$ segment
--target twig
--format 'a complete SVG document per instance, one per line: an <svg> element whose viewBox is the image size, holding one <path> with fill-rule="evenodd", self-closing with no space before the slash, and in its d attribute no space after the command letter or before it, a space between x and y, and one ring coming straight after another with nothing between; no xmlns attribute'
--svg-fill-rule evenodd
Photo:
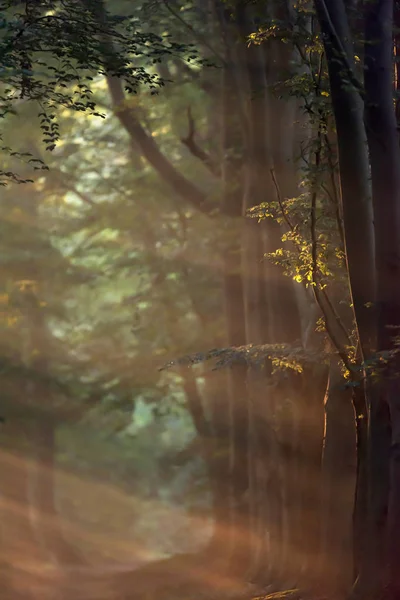
<svg viewBox="0 0 400 600"><path fill-rule="evenodd" d="M276 192L278 203L284 220L291 231L294 232L296 231L296 227L292 223L283 204L283 201L278 182L273 168L271 168L270 171L272 179Z"/></svg>

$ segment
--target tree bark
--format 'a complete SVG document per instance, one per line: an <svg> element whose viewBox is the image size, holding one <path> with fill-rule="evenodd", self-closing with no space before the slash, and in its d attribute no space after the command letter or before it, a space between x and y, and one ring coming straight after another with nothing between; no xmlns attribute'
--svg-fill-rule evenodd
<svg viewBox="0 0 400 600"><path fill-rule="evenodd" d="M223 193L221 212L225 216L230 240L224 252L224 268L223 283L228 345L235 347L243 346L246 342L244 295L241 255L241 234L243 210L242 152L240 126L237 120L236 101L231 72L225 68L223 76L223 139L224 159L222 171ZM230 410L229 419L231 430L231 451L230 462L232 526L232 548L231 565L234 573L246 572L249 566L249 550L247 534L250 524L250 512L247 492L249 485L248 458L248 396L246 384L247 368L243 365L234 365L229 374L229 382Z"/></svg>
<svg viewBox="0 0 400 600"><path fill-rule="evenodd" d="M345 245L349 282L360 348L361 360L369 359L376 348L375 316L371 306L375 299L375 238L373 228L372 203L369 175L369 164L366 141L367 137L364 122L364 109L362 86L357 80L354 64L354 48L345 5L343 0L314 0L323 38L328 67L333 110L336 124ZM366 502L366 487L363 482L367 458L364 443L358 447L358 469L354 523L365 520L364 514L359 514L358 509L362 512ZM355 542L363 556L354 556L360 573L370 575L370 569L363 569L364 561L368 562L369 544L364 536L366 522L362 532L358 530L353 532L356 538ZM362 413L356 415L359 433L358 442L362 439L362 433L367 415ZM365 392L360 388L355 394L363 394L363 398L356 397L357 406L366 405Z"/></svg>
<svg viewBox="0 0 400 600"><path fill-rule="evenodd" d="M337 358L332 356L324 405L325 413L324 439L322 461L322 537L321 552L322 566L321 571L322 581L329 591L335 590L342 593L349 589L353 581L352 562L352 523L351 519L356 466L355 428L350 389L345 390L345 381Z"/></svg>
<svg viewBox="0 0 400 600"><path fill-rule="evenodd" d="M365 5L365 35L366 39L365 56L365 117L370 155L376 239L376 257L377 291L376 303L378 326L378 351L396 351L397 329L400 325L400 152L393 96L393 0L376 0ZM389 407L391 426L390 490L386 530L387 538L386 577L390 596L396 598L400 595L399 557L400 553L400 407L399 360L397 355L391 358L387 369L383 369L379 385L380 391L377 403L386 402ZM385 450L386 443L381 447L383 472L378 480L371 480L372 493L387 492L380 484L389 465L386 461ZM375 426L388 434L387 414L383 407L381 411L371 407L371 417L379 419ZM381 507L386 513L385 500L381 498ZM380 520L386 516L381 514Z"/></svg>
<svg viewBox="0 0 400 600"><path fill-rule="evenodd" d="M333 109L337 132L338 154L347 264L353 306L363 357L368 358L375 346L373 321L370 307L375 297L375 272L373 267L375 252L371 188L369 180L369 166L366 135L363 116L364 107L354 72L354 53L351 34L343 0L314 0L322 33L328 66Z"/></svg>

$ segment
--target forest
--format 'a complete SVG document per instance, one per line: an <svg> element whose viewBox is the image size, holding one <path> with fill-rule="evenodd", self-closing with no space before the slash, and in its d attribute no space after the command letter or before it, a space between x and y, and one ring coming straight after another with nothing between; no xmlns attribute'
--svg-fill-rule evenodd
<svg viewBox="0 0 400 600"><path fill-rule="evenodd" d="M5 0L0 1L0 599L10 600L400 600L400 40L400 0Z"/></svg>

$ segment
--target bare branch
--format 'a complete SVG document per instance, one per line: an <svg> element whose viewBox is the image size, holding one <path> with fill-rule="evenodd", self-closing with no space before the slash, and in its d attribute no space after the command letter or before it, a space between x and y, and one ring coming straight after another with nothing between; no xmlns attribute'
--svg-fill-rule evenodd
<svg viewBox="0 0 400 600"><path fill-rule="evenodd" d="M188 134L185 138L181 138L182 143L187 147L191 154L203 162L208 169L214 176L219 177L220 175L220 171L219 167L215 163L210 155L206 152L196 143L195 138L196 131L195 128L195 122L192 113L190 105L187 110L188 120Z"/></svg>
<svg viewBox="0 0 400 600"><path fill-rule="evenodd" d="M132 140L136 143L142 154L157 172L162 179L181 197L202 213L209 214L215 210L215 205L210 201L205 193L177 170L160 149L155 140L144 128L132 108L127 105L123 83L120 77L115 77L110 75L106 78L111 98L114 113ZM106 66L112 62L115 56L115 51L112 40L105 34L102 38L104 53L104 59ZM103 0L98 0L95 4L95 11L92 4L86 0L87 7L101 24L106 18Z"/></svg>
<svg viewBox="0 0 400 600"><path fill-rule="evenodd" d="M205 193L178 171L161 151L153 137L147 133L135 115L133 109L127 106L121 80L117 78L108 77L107 81L113 103L115 114L125 129L138 146L142 154L158 173L163 180L184 199L200 211L207 214L216 208L208 199Z"/></svg>
<svg viewBox="0 0 400 600"><path fill-rule="evenodd" d="M183 19L179 12L171 7L171 2L167 0L163 0L164 6L185 28L189 30L194 37L206 48L211 52L211 54L219 60L221 64L226 66L226 62L223 56L216 50L212 46L204 36L200 34L194 29L192 25Z"/></svg>
<svg viewBox="0 0 400 600"><path fill-rule="evenodd" d="M283 201L279 185L273 167L270 170L271 175L274 185L278 202L283 218L288 226L290 231L295 232L297 228L292 223L288 214L283 204Z"/></svg>

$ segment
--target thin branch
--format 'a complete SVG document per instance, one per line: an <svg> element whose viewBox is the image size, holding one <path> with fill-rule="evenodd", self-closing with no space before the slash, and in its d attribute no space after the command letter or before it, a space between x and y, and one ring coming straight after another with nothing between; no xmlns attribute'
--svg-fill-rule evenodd
<svg viewBox="0 0 400 600"><path fill-rule="evenodd" d="M208 42L206 38L197 32L191 24L185 21L181 16L171 5L167 0L162 0L165 7L170 13L175 18L186 28L190 31L193 36L202 44L220 61L222 65L226 66L226 62L223 56Z"/></svg>
<svg viewBox="0 0 400 600"><path fill-rule="evenodd" d="M322 294L328 307L332 313L338 325L342 331L348 344L351 345L351 340L341 319L330 299L325 289L319 286L318 278L317 274L318 270L317 263L317 257L316 220L316 201L317 197L316 186L312 195L311 212L312 261L312 276L314 287L319 289L314 289L314 295L315 297L317 292ZM279 186L273 169L271 169L271 174L276 190L279 205L284 219L289 228L292 232L296 232L296 227L292 223L284 207ZM316 298L316 300L326 321L328 320L328 316ZM316 167L319 167L320 158L320 154L318 151L317 156ZM294 245L298 253L299 253L298 245Z"/></svg>
<svg viewBox="0 0 400 600"><path fill-rule="evenodd" d="M335 45L340 57L336 57L336 60L342 60L344 66L349 80L362 98L364 97L364 90L361 82L357 79L341 40L332 21L328 7L325 0L316 0L316 4L319 6L326 24L327 33ZM339 0L334 0L332 1L336 2Z"/></svg>
<svg viewBox="0 0 400 600"><path fill-rule="evenodd" d="M335 166L332 159L333 153L332 147L330 143L328 135L324 133L324 140L328 150L328 161L329 169L332 191L334 195L333 202L334 200L336 219L340 237L343 253L345 250L345 239L343 223L342 216L340 211L341 203L337 183L335 176Z"/></svg>
<svg viewBox="0 0 400 600"><path fill-rule="evenodd" d="M73 184L69 183L65 175L61 170L52 168L52 170L57 176L59 182L65 191L75 194L82 202L94 208L98 207L97 203L90 198L90 196L85 193L78 190Z"/></svg>
<svg viewBox="0 0 400 600"><path fill-rule="evenodd" d="M93 208L97 208L97 203L92 200L91 197L84 192L79 191L72 182L69 182L66 174L59 168L53 166L49 172L49 180L51 183L52 176L55 176L56 181L66 192L70 192L76 195L83 203L88 205ZM33 143L34 154L42 159L40 149Z"/></svg>
<svg viewBox="0 0 400 600"><path fill-rule="evenodd" d="M322 288L321 291L329 308L334 316L336 321L349 345L352 345L352 343L349 335L344 325L340 316L336 310L332 302L327 293L325 288Z"/></svg>
<svg viewBox="0 0 400 600"><path fill-rule="evenodd" d="M278 202L283 218L290 230L290 231L295 232L296 230L296 226L292 224L288 214L284 206L282 197L279 185L275 174L275 170L271 167L270 171L272 179L276 192Z"/></svg>
<svg viewBox="0 0 400 600"><path fill-rule="evenodd" d="M318 274L318 246L316 230L316 224L317 184L315 180L313 187L311 198L310 218L311 240L311 252L312 262L311 269L313 289L315 299L324 317L326 330L342 361L348 371L352 374L353 370L347 353L345 349L342 345L331 323L330 316L325 304L326 301L328 308L332 313L342 332L345 336L347 343L351 343L350 339L344 326L339 316L336 312L325 290L321 289ZM318 171L321 159L321 145L320 143L315 155L315 169ZM321 126L319 126L318 135L318 141L321 142Z"/></svg>
<svg viewBox="0 0 400 600"><path fill-rule="evenodd" d="M311 242L311 263L312 281L315 288L319 288L318 275L318 266L317 262L318 252L318 247L316 231L316 205L317 197L316 184L314 184L314 188L312 192L311 199L310 220ZM317 157L316 164L316 168L319 164L319 160ZM315 156L319 157L319 152L317 152Z"/></svg>
<svg viewBox="0 0 400 600"><path fill-rule="evenodd" d="M342 331L348 344L351 345L351 341L338 313L335 309L325 289L319 286L317 271L318 271L317 262L316 215L316 204L317 194L315 189L312 196L311 220L312 244L312 276L314 287L318 288L318 295L320 292L323 296L338 325ZM284 207L279 186L273 169L271 169L271 174L276 190L279 205L284 219L289 228L292 232L296 232L296 227L292 223ZM321 305L322 304L316 300L326 321L327 321L328 317ZM320 153L317 153L318 158L316 162L316 167L319 167L320 157ZM299 254L300 253L297 245L294 246ZM314 297L316 294L316 289L314 291Z"/></svg>
<svg viewBox="0 0 400 600"><path fill-rule="evenodd" d="M195 122L192 113L190 105L187 110L188 120L188 135L181 139L182 143L187 147L191 154L200 160L208 169L214 176L219 177L220 175L220 171L219 167L215 163L210 155L206 152L196 143L195 138L196 131L195 128Z"/></svg>

